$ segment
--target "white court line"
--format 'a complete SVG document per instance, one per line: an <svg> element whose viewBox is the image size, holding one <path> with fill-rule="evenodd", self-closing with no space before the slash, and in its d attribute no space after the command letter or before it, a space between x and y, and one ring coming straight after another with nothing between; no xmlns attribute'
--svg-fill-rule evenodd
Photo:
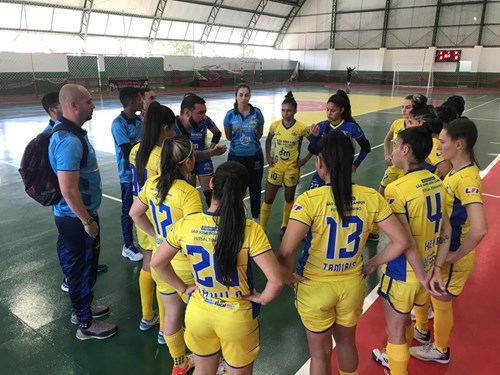
<svg viewBox="0 0 500 375"><path fill-rule="evenodd" d="M500 99L500 98L497 97L497 98L491 100L487 102L485 102L476 106L475 106L464 111L464 113L480 107L495 101L499 99Z"/></svg>
<svg viewBox="0 0 500 375"><path fill-rule="evenodd" d="M483 193L481 194L484 196L492 197L495 198L499 198L500 200L500 196L496 195L489 194Z"/></svg>
<svg viewBox="0 0 500 375"><path fill-rule="evenodd" d="M122 200L112 196L102 193L102 196L109 199L117 202L122 203Z"/></svg>
<svg viewBox="0 0 500 375"><path fill-rule="evenodd" d="M365 298L363 306L363 315L367 311L378 298L377 287L375 287ZM500 159L500 155L498 155L484 170L480 172L481 179L484 178L491 170L497 163ZM308 359L304 365L299 369L295 375L309 375L310 359ZM497 198L500 198L500 196L496 196L482 193L484 195L489 196ZM336 344L332 336L333 344L333 348L335 348Z"/></svg>
<svg viewBox="0 0 500 375"><path fill-rule="evenodd" d="M17 169L20 167L16 165L2 160L0 160L0 163L11 166Z"/></svg>

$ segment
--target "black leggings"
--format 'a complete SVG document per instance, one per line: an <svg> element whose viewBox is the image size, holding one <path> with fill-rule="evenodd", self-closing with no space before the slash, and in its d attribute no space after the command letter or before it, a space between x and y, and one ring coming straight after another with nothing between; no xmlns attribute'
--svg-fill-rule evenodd
<svg viewBox="0 0 500 375"><path fill-rule="evenodd" d="M249 174L249 186L250 202L252 218L258 218L260 213L261 199L261 189L263 173L263 152L252 156L238 156L229 152L228 157L228 161L236 161L242 164L248 170Z"/></svg>

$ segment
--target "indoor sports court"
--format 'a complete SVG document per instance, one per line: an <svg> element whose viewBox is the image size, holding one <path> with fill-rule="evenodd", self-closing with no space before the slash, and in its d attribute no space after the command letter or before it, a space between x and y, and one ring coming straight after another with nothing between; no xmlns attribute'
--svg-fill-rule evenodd
<svg viewBox="0 0 500 375"><path fill-rule="evenodd" d="M117 90L129 85L150 87L156 94L156 100L178 114L184 94L192 92L206 99L207 113L222 130L224 117L235 101L234 86L243 82L252 88L250 104L261 109L265 119L262 149L271 123L281 118L281 103L290 89L299 105L295 119L309 125L326 119L326 100L339 89L348 92L353 115L371 144L371 151L354 174L354 182L377 189L385 170L383 142L392 121L401 117L401 103L408 94L421 93L429 97L428 103L437 107L453 94L465 98L465 115L477 125L479 135L475 149L483 183L483 199L489 230L477 249L475 268L461 296L454 301L454 328L450 337L451 359L449 365L410 359L407 373L433 375L496 374L500 365L494 346L500 333L497 260L495 255L500 219L500 88L500 1L364 0L156 0L150 1L36 0L0 2L0 245L0 372L6 374L170 374L173 363L166 346L157 344L157 327L143 333L138 329L141 313L138 281L141 264L121 257L122 236L120 224L121 202L111 123L122 109ZM109 305L112 313L103 319L119 324L118 334L106 340L79 341L75 337L75 326L70 323L71 301L60 289L63 277L55 249L57 231L50 208L41 206L26 195L18 170L25 146L48 125L48 116L39 102L45 93L58 90L66 83L81 84L90 91L95 105L92 118L83 127L96 151L102 182L103 201L99 210L101 233L101 260L110 270L98 275L93 292L95 305ZM310 355L303 326L294 305L294 291L286 285L278 298L262 308L260 315L260 353L254 364L254 374L277 375L309 374ZM372 360L371 351L386 345L385 320L377 290L380 273L376 272L366 279L366 297L356 336L360 374L384 374L384 368ZM279 250L283 192L279 189L266 232L275 253ZM301 170L296 196L307 190L315 169L314 157ZM362 253L370 258L388 242L383 233L379 242L368 241ZM255 287L260 292L265 281L258 267L254 267ZM214 168L227 160L227 154L212 157ZM332 358L332 374L338 374L335 349ZM346 67L355 67L348 85ZM263 195L268 167L265 162L262 190ZM308 140L303 141L302 153L307 153ZM230 144L223 136L221 144Z"/></svg>

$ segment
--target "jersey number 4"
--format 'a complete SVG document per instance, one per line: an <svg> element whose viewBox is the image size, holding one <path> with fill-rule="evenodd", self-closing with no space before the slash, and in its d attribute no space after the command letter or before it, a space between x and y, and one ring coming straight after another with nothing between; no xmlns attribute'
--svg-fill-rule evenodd
<svg viewBox="0 0 500 375"><path fill-rule="evenodd" d="M341 223L341 230L349 229L353 226L353 230L349 232L345 231L346 235L348 232L347 238L347 244L353 244L352 249L350 251L345 247L340 247L338 250L338 259L352 258L355 257L359 250L360 240L363 230L363 221L357 216L345 216ZM327 217L326 222L329 227L329 233L326 258L331 260L335 258L335 252L337 248L337 241L339 225L332 217Z"/></svg>
<svg viewBox="0 0 500 375"><path fill-rule="evenodd" d="M432 223L434 223L435 227L434 231L436 234L440 232L440 226L442 218L441 199L441 193L435 193L433 197L430 196L426 196L427 210L427 219ZM434 198L435 207L433 207L433 199Z"/></svg>

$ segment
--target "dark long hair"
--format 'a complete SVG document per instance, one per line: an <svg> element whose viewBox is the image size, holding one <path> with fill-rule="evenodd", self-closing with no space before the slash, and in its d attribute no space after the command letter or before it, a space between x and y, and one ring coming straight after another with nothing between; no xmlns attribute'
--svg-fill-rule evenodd
<svg viewBox="0 0 500 375"><path fill-rule="evenodd" d="M324 162L329 173L331 186L334 198L335 205L342 221L352 210L352 168L354 157L354 146L350 138L340 131L335 131L323 136L318 146L319 152L318 154Z"/></svg>
<svg viewBox="0 0 500 375"><path fill-rule="evenodd" d="M402 144L407 145L411 148L414 160L417 164L423 163L428 156L432 150L433 145L432 136L433 132L433 128L426 123L421 126L407 128L403 130L398 133L398 139L401 139Z"/></svg>
<svg viewBox="0 0 500 375"><path fill-rule="evenodd" d="M218 226L218 232L215 247L215 258L217 274L218 279L225 285L228 287L237 268L237 259L238 253L242 247L245 235L246 219L246 214L243 200L249 180L249 175L247 169L240 162L229 161L220 165L216 170L213 179L213 197L218 203L215 219Z"/></svg>
<svg viewBox="0 0 500 375"><path fill-rule="evenodd" d="M137 178L139 186L143 186L146 178L144 171L145 172L148 161L152 151L158 143L165 124L171 129L175 124L175 114L171 109L156 102L152 102L148 109L148 114L142 128L141 142L138 149L135 162Z"/></svg>
<svg viewBox="0 0 500 375"><path fill-rule="evenodd" d="M239 89L244 88L248 89L249 93L250 94L251 94L251 90L250 86L244 83L241 83L237 85L235 89L235 96L237 96ZM238 106L237 100L235 100L234 105L233 105L236 110Z"/></svg>
<svg viewBox="0 0 500 375"><path fill-rule="evenodd" d="M414 109L418 108L425 107L427 106L428 98L422 94L413 94L405 97L406 100L410 100L412 103L412 108Z"/></svg>
<svg viewBox="0 0 500 375"><path fill-rule="evenodd" d="M175 137L165 140L162 147L160 167L161 167L161 173L157 179L158 198L159 196L158 204L163 204L170 189L176 179L186 180L186 176L182 176L182 164L193 155L193 146L190 140L185 136L175 136Z"/></svg>
<svg viewBox="0 0 500 375"><path fill-rule="evenodd" d="M447 133L447 136L454 140L454 141L459 139L463 140L465 144L465 148L471 159L475 164L479 166L475 154L474 150L474 146L477 140L478 134L477 128L474 122L469 119L463 118L458 118L443 126Z"/></svg>
<svg viewBox="0 0 500 375"><path fill-rule="evenodd" d="M358 124L352 116L352 112L351 107L350 100L346 92L342 90L337 90L336 94L332 95L328 100L327 103L331 103L335 104L338 108L344 108L343 112L342 112L341 116L343 120Z"/></svg>

